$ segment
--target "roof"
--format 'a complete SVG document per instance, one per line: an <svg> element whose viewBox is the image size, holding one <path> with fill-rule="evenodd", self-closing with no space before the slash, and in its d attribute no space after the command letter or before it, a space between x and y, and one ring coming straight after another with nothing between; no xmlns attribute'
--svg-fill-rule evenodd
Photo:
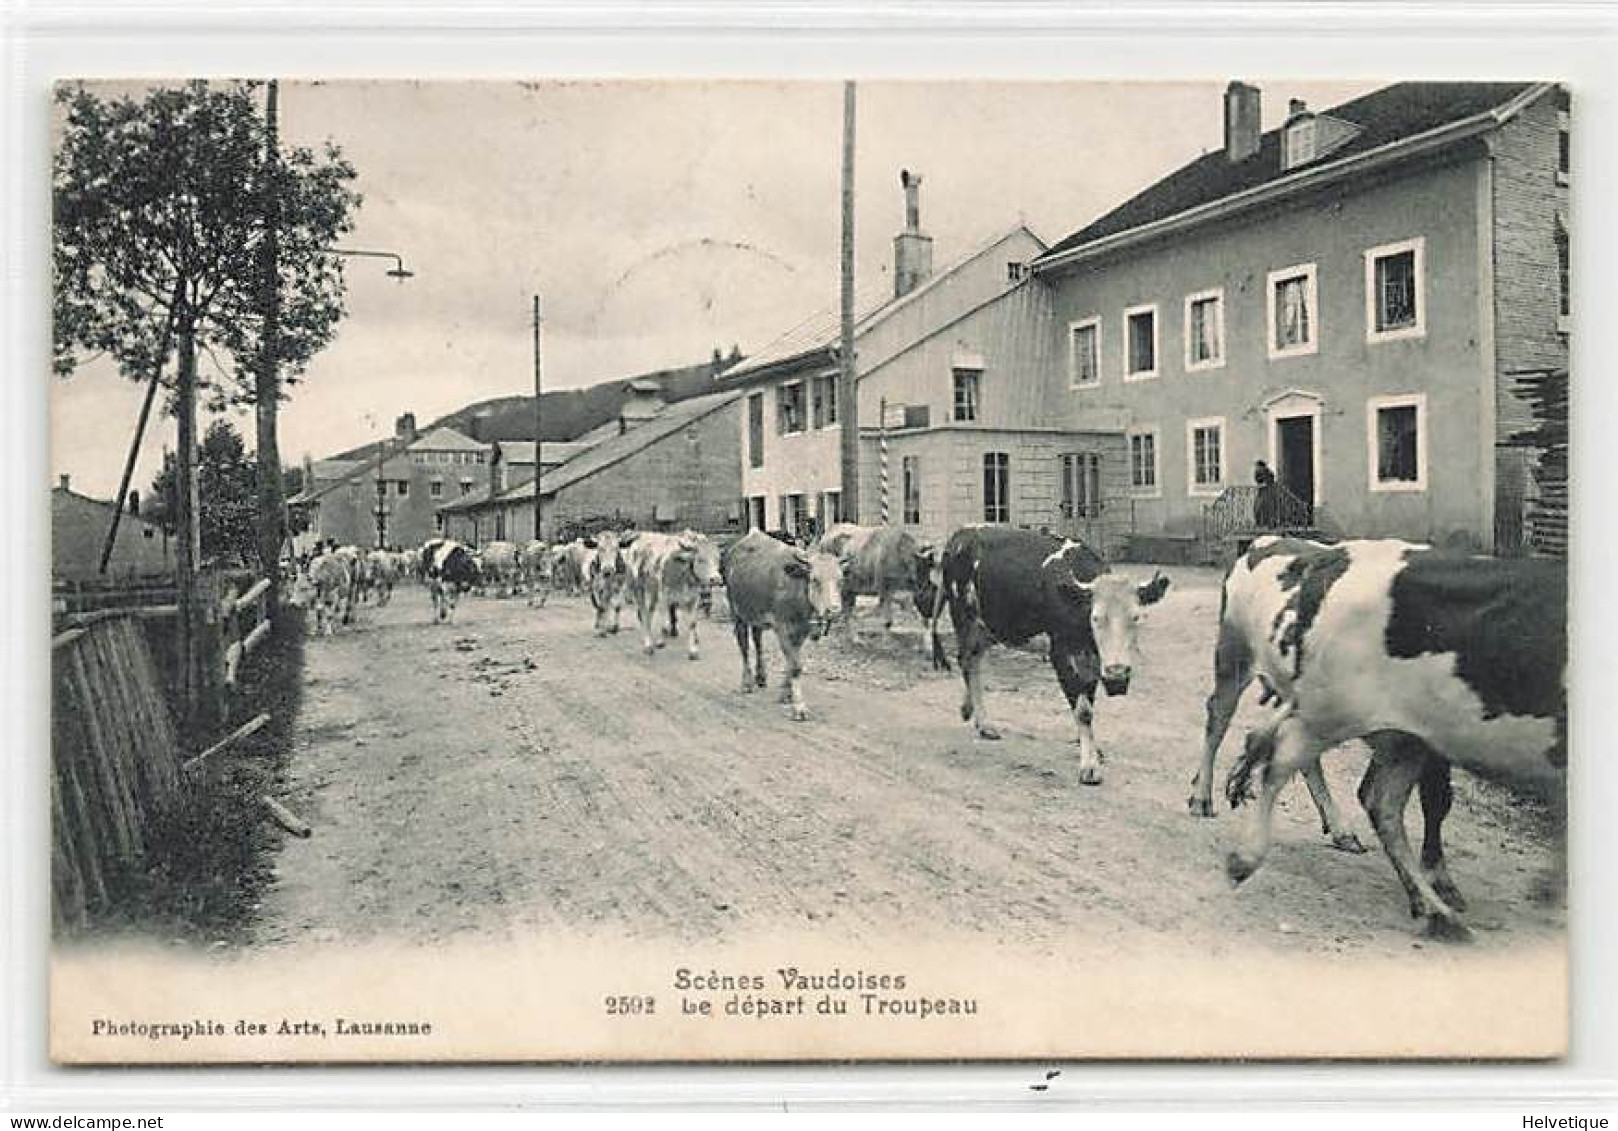
<svg viewBox="0 0 1618 1131"><path fill-rule="evenodd" d="M1320 112L1358 127L1354 136L1311 163L1317 167L1419 136L1441 127L1497 110L1534 88L1534 83L1411 82L1392 85ZM1040 258L1045 262L1079 247L1186 212L1299 172L1282 168L1281 126L1262 134L1258 153L1240 162L1229 162L1223 148L1203 155L1161 179L1085 227L1063 239Z"/></svg>
<svg viewBox="0 0 1618 1131"><path fill-rule="evenodd" d="M417 439L408 446L408 450L465 450L486 451L490 446L473 439L449 427L439 426L432 429Z"/></svg>
<svg viewBox="0 0 1618 1131"><path fill-rule="evenodd" d="M544 495L550 495L644 450L695 422L736 402L743 394L741 390L732 390L683 401L667 407L663 413L628 431L605 440L558 467L543 474L540 487ZM529 481L511 488L497 498L500 502L532 500L535 482Z"/></svg>
<svg viewBox="0 0 1618 1131"><path fill-rule="evenodd" d="M315 461L311 464L314 481L320 481L345 478L367 462L362 459L328 459Z"/></svg>
<svg viewBox="0 0 1618 1131"><path fill-rule="evenodd" d="M784 362L834 347L838 342L841 329L841 303L817 312L721 375L721 382L728 383L737 378L745 378ZM891 296L891 280L856 288L854 299L855 333L862 333L894 312L914 302L962 268L1019 233L1027 232L1042 249L1046 245L1023 224L1018 223L933 273L918 287L897 299Z"/></svg>
<svg viewBox="0 0 1618 1131"><path fill-rule="evenodd" d="M490 491L486 484L469 493L444 504L439 505L436 509L440 512L457 512L475 507L490 500Z"/></svg>
<svg viewBox="0 0 1618 1131"><path fill-rule="evenodd" d="M71 500L92 505L109 512L120 509L114 502L91 497L66 487L56 485L51 488L53 499ZM122 521L138 523L161 530L160 524L151 519L124 509Z"/></svg>
<svg viewBox="0 0 1618 1131"><path fill-rule="evenodd" d="M546 466L555 466L561 464L594 446L593 442L571 441L546 441L542 453ZM507 464L533 464L535 460L535 445L533 441L507 440L498 442L503 462ZM614 421L612 434L616 434L616 425Z"/></svg>

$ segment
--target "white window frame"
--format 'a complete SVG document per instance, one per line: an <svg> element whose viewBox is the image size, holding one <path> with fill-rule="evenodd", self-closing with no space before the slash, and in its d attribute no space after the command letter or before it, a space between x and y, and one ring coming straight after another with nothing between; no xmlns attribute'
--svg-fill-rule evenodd
<svg viewBox="0 0 1618 1131"><path fill-rule="evenodd" d="M778 421L784 419L784 407L788 391L796 387L802 395L799 426L793 430L780 429L778 434L783 437L803 434L812 430L811 415L810 389L805 381L800 378L784 382L777 386L777 407Z"/></svg>
<svg viewBox="0 0 1618 1131"><path fill-rule="evenodd" d="M1225 366L1226 348L1224 288L1212 288L1185 296L1183 322L1184 366L1187 373L1219 369ZM1208 301L1214 302L1216 314L1216 357L1211 360L1194 361L1192 355L1192 312L1194 305Z"/></svg>
<svg viewBox="0 0 1618 1131"><path fill-rule="evenodd" d="M1267 356L1272 360L1317 354L1322 330L1322 323L1318 295L1317 265L1311 262L1298 264L1271 271L1266 276L1266 318L1265 331ZM1277 342L1276 325L1276 284L1302 275L1305 280L1305 301L1310 314L1310 338L1300 346L1280 347Z"/></svg>
<svg viewBox="0 0 1618 1131"><path fill-rule="evenodd" d="M1428 452L1427 397L1424 393L1373 396L1367 400L1367 432L1366 436L1368 479L1368 490L1374 493L1398 493L1423 492L1428 489ZM1378 415L1381 410L1411 407L1416 408L1417 466L1417 477L1415 481L1381 481L1378 472L1379 440Z"/></svg>
<svg viewBox="0 0 1618 1131"><path fill-rule="evenodd" d="M1317 120L1312 116L1308 116L1285 126L1283 143L1284 170L1290 170L1315 160L1318 155L1318 131Z"/></svg>
<svg viewBox="0 0 1618 1131"><path fill-rule="evenodd" d="M1139 499L1156 499L1162 497L1162 454L1161 431L1157 424L1129 428L1126 433L1126 456L1128 480L1128 488L1132 497ZM1153 438L1152 453L1153 487L1142 487L1134 485L1133 437L1149 435Z"/></svg>
<svg viewBox="0 0 1618 1131"><path fill-rule="evenodd" d="M1367 249L1363 254L1365 284L1366 342L1373 344L1403 339L1424 338L1426 331L1427 297L1425 283L1425 237L1416 237ZM1416 317L1413 325L1384 330L1377 329L1379 294L1376 284L1376 265L1379 260L1408 252L1413 253L1416 300Z"/></svg>
<svg viewBox="0 0 1618 1131"><path fill-rule="evenodd" d="M1229 484L1229 470L1228 429L1225 416L1187 419L1186 425L1187 492L1190 497L1216 497L1224 491ZM1198 429L1218 428L1219 438L1219 481L1214 484L1200 484L1196 482L1195 434Z"/></svg>
<svg viewBox="0 0 1618 1131"><path fill-rule="evenodd" d="M1073 390L1099 388L1102 384L1102 352L1103 324L1099 314L1068 323L1068 352L1069 388ZM1091 328L1094 332L1094 366L1095 380L1081 383L1078 378L1079 370L1076 342L1078 331Z"/></svg>
<svg viewBox="0 0 1618 1131"><path fill-rule="evenodd" d="M1122 334L1121 357L1124 383L1132 383L1156 379L1161 367L1161 322L1156 302L1124 308L1121 321ZM1132 317L1149 313L1152 319L1153 368L1132 373L1129 368L1131 347L1130 322Z"/></svg>

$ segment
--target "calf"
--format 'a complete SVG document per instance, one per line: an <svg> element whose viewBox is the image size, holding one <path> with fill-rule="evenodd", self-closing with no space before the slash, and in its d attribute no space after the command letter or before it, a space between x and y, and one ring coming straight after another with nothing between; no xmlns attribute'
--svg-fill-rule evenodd
<svg viewBox="0 0 1618 1131"><path fill-rule="evenodd" d="M403 571L402 555L386 550L373 550L367 555L372 585L378 607L388 604L391 600L393 590Z"/></svg>
<svg viewBox="0 0 1618 1131"><path fill-rule="evenodd" d="M427 563L425 571L426 580L431 592L435 622L451 621L460 595L480 584L481 580L477 564L468 548L458 542L447 540L434 540L426 554Z"/></svg>
<svg viewBox="0 0 1618 1131"><path fill-rule="evenodd" d="M619 632L624 592L628 579L628 567L622 551L635 537L634 532L621 535L618 531L604 530L584 543L591 552L585 567L585 581L595 612L595 630L598 635L615 634Z"/></svg>
<svg viewBox="0 0 1618 1131"><path fill-rule="evenodd" d="M1441 859L1414 860L1402 821L1408 798L1434 758L1535 789L1560 802L1566 795L1566 573L1562 563L1455 555L1393 540L1347 542L1298 554L1274 573L1286 597L1250 660L1254 676L1273 688L1282 705L1273 718L1248 734L1245 751L1230 773L1225 792L1234 805L1245 800L1255 782L1258 798L1240 845L1227 859L1228 874L1239 883L1260 867L1271 843L1271 824L1276 795L1293 774L1314 766L1327 748L1356 737L1371 740L1372 758L1357 793L1409 898L1411 912L1434 938L1469 938Z"/></svg>
<svg viewBox="0 0 1618 1131"><path fill-rule="evenodd" d="M687 531L679 535L640 533L624 553L630 576L628 591L639 617L645 652L649 655L663 645L662 626L658 623L666 612L668 637L678 636L679 612L685 612L688 658L699 659L699 648L696 610L708 588L720 580L720 550L703 534Z"/></svg>
<svg viewBox="0 0 1618 1131"><path fill-rule="evenodd" d="M763 629L773 627L786 664L781 683L781 701L790 704L792 717L799 722L808 719L808 713L799 682L802 673L800 654L804 640L819 637L821 620L832 615L841 607L841 571L837 561L827 555L797 550L756 529L728 547L721 556L721 567L736 640L742 656L742 692L767 686L762 647Z"/></svg>
<svg viewBox="0 0 1618 1131"><path fill-rule="evenodd" d="M1098 681L1112 696L1127 693L1133 670L1133 653L1141 607L1160 601L1170 582L1159 574L1143 585L1110 571L1101 558L1081 542L1061 540L1045 532L984 526L963 528L950 537L942 556L942 581L955 633L965 692L960 714L987 740L1001 737L987 717L981 678L981 658L994 643L1019 645L1042 633L1048 637L1050 661L1069 704L1077 731L1080 782L1100 785L1102 757L1092 733L1095 692ZM935 634L933 638L936 659L943 655Z"/></svg>
<svg viewBox="0 0 1618 1131"><path fill-rule="evenodd" d="M518 578L519 555L517 547L509 541L499 540L490 542L483 546L480 553L480 567L484 575L485 584L498 590L498 596L509 596L514 595Z"/></svg>
<svg viewBox="0 0 1618 1131"><path fill-rule="evenodd" d="M588 568L594 550L581 539L575 539L568 544L557 549L553 558L553 585L564 589L572 596L576 597L585 593Z"/></svg>
<svg viewBox="0 0 1618 1131"><path fill-rule="evenodd" d="M844 561L842 609L845 626L852 633L855 604L859 595L877 596L879 613L886 630L893 628L893 597L900 592L909 592L914 600L916 582L914 565L918 547L914 536L902 529L890 526L862 526L841 523L831 526L815 545L815 549Z"/></svg>

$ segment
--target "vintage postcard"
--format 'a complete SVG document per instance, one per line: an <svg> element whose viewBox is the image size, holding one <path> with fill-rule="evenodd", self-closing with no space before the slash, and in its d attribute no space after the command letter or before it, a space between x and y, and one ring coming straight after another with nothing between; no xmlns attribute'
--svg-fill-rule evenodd
<svg viewBox="0 0 1618 1131"><path fill-rule="evenodd" d="M1566 842L1570 91L1558 82L1302 82L1245 75L1207 83L78 80L58 84L53 109L52 651L50 1052L58 1063L1564 1057L1569 1033Z"/></svg>

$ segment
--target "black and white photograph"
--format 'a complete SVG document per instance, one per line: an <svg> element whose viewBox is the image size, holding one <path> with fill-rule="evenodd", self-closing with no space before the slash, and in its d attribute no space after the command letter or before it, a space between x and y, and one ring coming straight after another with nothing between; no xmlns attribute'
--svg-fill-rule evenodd
<svg viewBox="0 0 1618 1131"><path fill-rule="evenodd" d="M1567 700L1573 89L1564 82L1217 78L1199 81L91 78L58 81L51 111L50 640L50 1057L61 1064L1107 1060L1560 1060L1570 1047Z"/></svg>

